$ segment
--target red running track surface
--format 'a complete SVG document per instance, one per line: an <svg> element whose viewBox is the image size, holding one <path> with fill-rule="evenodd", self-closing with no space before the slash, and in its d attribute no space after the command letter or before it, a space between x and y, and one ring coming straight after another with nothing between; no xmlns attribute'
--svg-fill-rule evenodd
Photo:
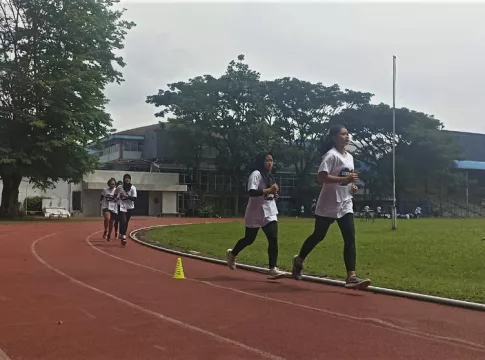
<svg viewBox="0 0 485 360"><path fill-rule="evenodd" d="M0 359L94 360L123 359L311 359L352 360L445 359L462 360L485 359L485 314L477 312L392 297L285 279L269 282L264 275L240 270L232 271L223 266L183 258L186 280L172 280L176 257L130 242L125 249L116 241L107 242L102 239L102 220L98 222L42 223L0 226ZM130 225L132 229L148 225L188 221L179 219L134 219Z"/></svg>

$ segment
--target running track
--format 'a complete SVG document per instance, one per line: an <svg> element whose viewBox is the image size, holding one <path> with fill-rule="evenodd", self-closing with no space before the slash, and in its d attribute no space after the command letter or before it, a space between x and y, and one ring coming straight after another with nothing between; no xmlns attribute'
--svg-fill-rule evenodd
<svg viewBox="0 0 485 360"><path fill-rule="evenodd" d="M439 359L485 359L485 313L471 311L286 279L270 282L263 275L244 271L231 271L225 267L183 258L186 280L172 280L176 257L147 248L129 241L125 249L116 241L108 243L101 239L101 220L97 222L47 223L0 225L0 359L94 360L125 359L301 359L358 360ZM178 219L134 219L131 228L170 222L184 222Z"/></svg>

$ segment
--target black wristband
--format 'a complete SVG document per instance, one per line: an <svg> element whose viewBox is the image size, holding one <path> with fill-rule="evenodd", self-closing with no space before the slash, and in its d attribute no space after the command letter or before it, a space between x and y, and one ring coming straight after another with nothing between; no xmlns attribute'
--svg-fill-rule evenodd
<svg viewBox="0 0 485 360"><path fill-rule="evenodd" d="M256 197L264 195L263 190L256 190L253 189L249 190L249 196L252 197Z"/></svg>

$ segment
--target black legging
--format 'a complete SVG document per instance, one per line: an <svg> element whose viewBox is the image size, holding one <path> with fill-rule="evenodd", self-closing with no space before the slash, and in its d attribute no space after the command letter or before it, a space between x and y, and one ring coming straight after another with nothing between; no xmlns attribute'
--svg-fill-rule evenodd
<svg viewBox="0 0 485 360"><path fill-rule="evenodd" d="M322 241L325 237L331 224L335 221L337 221L344 240L344 260L347 272L355 271L356 263L355 229L353 215L351 212L338 219L328 218L326 217L316 216L315 224L313 233L306 239L301 248L299 256L303 261L321 240Z"/></svg>
<svg viewBox="0 0 485 360"><path fill-rule="evenodd" d="M127 229L128 229L128 225L132 215L132 209L128 209L126 212L120 211L119 214L119 234L122 235L126 235Z"/></svg>
<svg viewBox="0 0 485 360"><path fill-rule="evenodd" d="M265 234L267 238L268 242L268 247L269 269L277 267L278 251L278 225L277 221L273 221L261 228ZM255 240L258 234L259 228L251 228L245 227L245 236L239 240L232 251L231 251L234 256L236 256L246 247L252 244Z"/></svg>

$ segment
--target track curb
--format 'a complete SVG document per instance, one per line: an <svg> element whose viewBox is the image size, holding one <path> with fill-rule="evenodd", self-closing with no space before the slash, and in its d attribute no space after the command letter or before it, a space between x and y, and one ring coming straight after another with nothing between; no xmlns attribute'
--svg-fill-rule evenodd
<svg viewBox="0 0 485 360"><path fill-rule="evenodd" d="M438 304L468 309L478 311L485 311L485 304L478 303L459 300L417 293L378 287L370 286L366 289L361 291L369 292L416 300ZM129 237L136 243L156 250L175 255L194 259L220 265L227 266L226 261L209 257L176 250L151 244L141 240L136 237L136 233L145 230L151 230L162 227L183 226L190 225L203 224L205 223L186 223L182 224L162 225L149 226L136 229L130 232ZM303 275L301 280L305 281L335 286L344 287L345 283L344 281L307 275ZM237 268L260 273L267 273L268 269L256 266L249 265L241 263L237 263ZM285 272L286 278L292 278L291 273ZM212 224L210 221L204 224Z"/></svg>

